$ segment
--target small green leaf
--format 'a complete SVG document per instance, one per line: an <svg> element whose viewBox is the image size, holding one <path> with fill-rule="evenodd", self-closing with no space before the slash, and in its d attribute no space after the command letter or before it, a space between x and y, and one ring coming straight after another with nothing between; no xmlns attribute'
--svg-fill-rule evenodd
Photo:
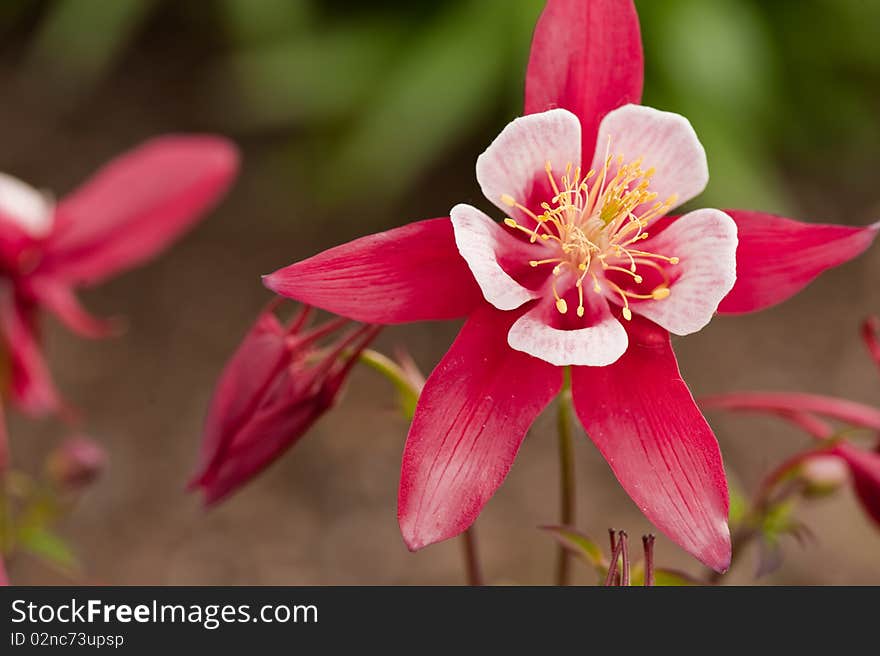
<svg viewBox="0 0 880 656"><path fill-rule="evenodd" d="M18 533L16 547L33 555L65 573L75 573L81 570L80 562L72 549L61 537L45 528L29 526L20 528Z"/></svg>
<svg viewBox="0 0 880 656"><path fill-rule="evenodd" d="M573 528L561 526L543 526L539 528L551 534L559 544L588 564L593 566L602 577L607 573L608 563L600 547L588 536Z"/></svg>
<svg viewBox="0 0 880 656"><path fill-rule="evenodd" d="M654 586L661 587L698 586L704 585L704 583L698 579L678 570L659 568L655 568L654 573ZM644 578L645 574L643 561L632 566L631 571L631 586L644 586Z"/></svg>

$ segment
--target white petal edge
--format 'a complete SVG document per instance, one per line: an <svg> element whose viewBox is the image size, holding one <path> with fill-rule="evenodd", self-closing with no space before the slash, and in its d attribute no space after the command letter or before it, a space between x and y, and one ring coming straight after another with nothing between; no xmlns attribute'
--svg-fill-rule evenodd
<svg viewBox="0 0 880 656"><path fill-rule="evenodd" d="M676 335L686 335L699 331L708 324L724 297L730 292L736 280L736 252L738 241L736 224L730 216L718 209L699 209L684 215L654 238L647 240L642 249L680 258L680 262L672 267L681 267L681 276L670 285L670 296L660 301L644 301L632 306L632 311L653 321Z"/></svg>
<svg viewBox="0 0 880 656"><path fill-rule="evenodd" d="M539 295L517 283L499 264L496 254L504 249L517 250L523 249L515 238L507 233L502 227L481 211L469 205L459 204L452 208L450 215L458 250L470 269L486 300L500 310L513 310ZM523 255L524 262L527 256Z"/></svg>
<svg viewBox="0 0 880 656"><path fill-rule="evenodd" d="M680 115L640 105L628 104L609 112L600 123L595 154L593 158L592 168L598 171L602 169L606 155L623 156L624 163L643 157L642 168L646 170L652 167L656 170L650 182L650 190L658 194L658 201L664 201L673 195L677 198L671 207L676 207L699 195L705 188L709 179L708 165L705 151L688 119Z"/></svg>
<svg viewBox="0 0 880 656"><path fill-rule="evenodd" d="M599 312L598 322L589 327L575 330L561 330L548 325L542 318L546 316L547 308L540 303L520 317L512 326L508 334L508 343L511 348L528 354L557 366L606 366L614 363L624 354L628 346L628 336L624 327L611 313L605 300L600 298L602 308ZM551 299L544 303L553 303Z"/></svg>
<svg viewBox="0 0 880 656"><path fill-rule="evenodd" d="M0 214L6 219L15 223L19 228L32 237L42 237L48 234L52 227L54 215L54 204L48 196L19 179L4 173L0 173Z"/></svg>
<svg viewBox="0 0 880 656"><path fill-rule="evenodd" d="M545 112L520 117L510 122L478 158L476 165L476 178L486 198L506 213L510 213L512 209L501 201L502 195L508 195L522 203L527 201L536 180L546 180L545 164L549 161L557 175L561 174L568 163L576 167L581 165L581 125L577 116L565 109L553 109ZM550 201L548 197L540 201Z"/></svg>

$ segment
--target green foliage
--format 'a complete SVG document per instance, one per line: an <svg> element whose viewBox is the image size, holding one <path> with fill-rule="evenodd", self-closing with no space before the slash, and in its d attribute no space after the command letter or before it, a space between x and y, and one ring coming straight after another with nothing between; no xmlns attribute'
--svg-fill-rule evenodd
<svg viewBox="0 0 880 656"><path fill-rule="evenodd" d="M303 174L298 186L313 189L313 198L326 206L393 201L414 188L458 147L472 139L471 155L457 165L469 166L487 137L521 110L523 80L530 36L544 0L452 0L442 3L414 3L394 0L372 3L307 0L221 0L217 2L154 0L11 0L0 4L0 28L7 34L17 24L29 31L29 77L62 87L64 103L71 103L111 73L125 70L125 58L158 52L151 35L182 37L200 63L192 72L192 87L217 114L225 130L237 135L271 132L281 153L293 153ZM796 185L846 189L852 207L860 208L874 197L869 171L875 153L864 145L880 142L880 40L876 39L880 3L861 0L807 0L798 3L755 0L637 0L646 52L646 103L689 116L707 149L712 179L700 204L751 207L798 214ZM836 216L817 218L861 221L842 206ZM290 177L289 158L275 161ZM830 157L840 164L829 170Z"/></svg>
<svg viewBox="0 0 880 656"><path fill-rule="evenodd" d="M557 526L540 527L554 537L559 544L587 564L593 567L602 581L607 574L609 563L602 550L589 536L571 527Z"/></svg>

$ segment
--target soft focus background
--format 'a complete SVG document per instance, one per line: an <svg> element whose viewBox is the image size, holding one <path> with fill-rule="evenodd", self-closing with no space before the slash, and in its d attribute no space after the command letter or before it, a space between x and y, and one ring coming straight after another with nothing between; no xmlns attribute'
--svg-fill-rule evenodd
<svg viewBox="0 0 880 656"><path fill-rule="evenodd" d="M268 297L258 275L337 243L414 219L443 215L457 201L486 206L473 179L474 158L521 108L524 65L541 0L449 0L445 2L309 0L54 0L4 0L0 5L0 169L60 194L69 190L107 158L156 133L211 130L232 136L243 148L244 174L226 201L210 218L161 259L85 296L86 304L99 314L127 316L129 332L116 340L87 342L46 321L47 352L60 387L87 417L86 429L109 451L110 467L60 529L82 559L88 582L120 584L441 584L462 582L459 546L454 540L410 555L399 537L395 510L398 469L407 424L394 414L392 389L370 371L357 371L339 408L270 471L218 508L206 513L184 487L195 460L206 403L223 363ZM698 204L771 210L809 221L863 225L880 217L876 164L880 147L880 3L875 0L642 0L639 4L647 59L645 103L689 116L708 150L712 181ZM677 343L681 367L695 394L760 388L804 390L880 404L880 377L856 337L860 319L880 309L880 250L821 277L797 298L757 316L717 319L707 330ZM487 574L494 582L549 583L555 556L551 539L534 528L557 519L556 439L550 412L529 435L508 479L477 525ZM848 491L799 511L818 538L804 549L788 539L784 566L762 584L880 584L880 531L868 524ZM768 469L807 443L807 438L771 420L712 415L732 483L749 492ZM610 525L637 535L651 530L588 440L578 440L578 527L601 539ZM455 324L427 324L388 329L378 347L405 345L428 371L455 336ZM64 429L53 422L34 423L16 416L9 422L16 467L34 472ZM11 576L21 585L71 580L24 556L11 564ZM660 536L658 562L698 572L697 563ZM726 580L748 584L755 566L749 553ZM577 565L577 581L593 583L593 572Z"/></svg>

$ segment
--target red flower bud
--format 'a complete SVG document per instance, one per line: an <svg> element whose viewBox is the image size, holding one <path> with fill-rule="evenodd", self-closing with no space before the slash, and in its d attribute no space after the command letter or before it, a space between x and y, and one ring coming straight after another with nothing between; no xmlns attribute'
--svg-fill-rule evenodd
<svg viewBox="0 0 880 656"><path fill-rule="evenodd" d="M190 489L201 488L206 504L214 504L249 481L301 438L321 416L333 406L350 371L362 351L380 330L377 326L365 325L343 330L350 321L338 318L312 328L307 328L310 308L306 307L285 327L274 314L276 302L262 313L224 369L212 397L205 425L199 468L189 484Z"/></svg>
<svg viewBox="0 0 880 656"><path fill-rule="evenodd" d="M48 476L57 486L65 490L78 491L94 482L103 471L107 462L106 452L96 442L86 437L78 436L67 439L49 455L46 465Z"/></svg>

